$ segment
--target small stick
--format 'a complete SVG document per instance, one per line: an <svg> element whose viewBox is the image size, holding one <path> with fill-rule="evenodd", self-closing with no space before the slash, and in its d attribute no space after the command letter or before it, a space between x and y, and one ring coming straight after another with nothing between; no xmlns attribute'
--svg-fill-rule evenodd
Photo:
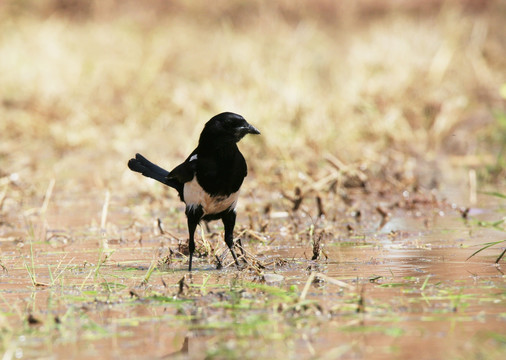
<svg viewBox="0 0 506 360"><path fill-rule="evenodd" d="M332 173L306 186L303 193L307 193L311 191L319 191L323 189L328 184L332 183L341 179L341 175L337 170L333 170Z"/></svg>
<svg viewBox="0 0 506 360"><path fill-rule="evenodd" d="M302 334L302 339L305 341L307 348L309 352L312 357L315 356L316 352L310 341L305 333Z"/></svg>
<svg viewBox="0 0 506 360"><path fill-rule="evenodd" d="M101 228L104 229L105 229L106 224L107 220L108 210L110 199L110 192L111 191L107 190L105 195L105 199L102 210L101 221Z"/></svg>
<svg viewBox="0 0 506 360"><path fill-rule="evenodd" d="M313 261L318 259L320 255L321 245L321 240L323 236L323 234L321 233L317 236L316 240L313 236L313 255L311 260L313 260Z"/></svg>
<svg viewBox="0 0 506 360"><path fill-rule="evenodd" d="M324 157L327 162L337 170L342 172L347 173L350 175L356 175L360 180L364 182L367 180L367 176L364 172L357 168L353 168L348 165L347 165L341 160L334 155L333 154L327 153Z"/></svg>
<svg viewBox="0 0 506 360"><path fill-rule="evenodd" d="M165 232L163 228L163 226L160 218L157 218L157 225L161 235L163 235Z"/></svg>
<svg viewBox="0 0 506 360"><path fill-rule="evenodd" d="M8 183L5 185L0 196L0 211L2 210L4 202L6 198L7 189L8 187Z"/></svg>
<svg viewBox="0 0 506 360"><path fill-rule="evenodd" d="M295 198L294 202L293 211L297 211L302 203L303 197L301 189L297 186L295 189Z"/></svg>
<svg viewBox="0 0 506 360"><path fill-rule="evenodd" d="M358 300L357 305L356 313L365 313L365 301L364 297L365 287L362 287L361 290L360 295Z"/></svg>
<svg viewBox="0 0 506 360"><path fill-rule="evenodd" d="M324 280L325 280L331 284L335 285L352 290L354 289L354 287L345 282L335 279L326 275L322 273L316 273L316 276L321 278Z"/></svg>
<svg viewBox="0 0 506 360"><path fill-rule="evenodd" d="M325 212L323 208L323 205L321 197L318 195L317 197L316 195L316 200L318 211L318 217L321 217L325 215Z"/></svg>
<svg viewBox="0 0 506 360"><path fill-rule="evenodd" d="M299 302L303 301L306 297L309 290L309 288L314 279L316 275L316 272L312 272L308 278L302 292L301 293L299 300Z"/></svg>
<svg viewBox="0 0 506 360"><path fill-rule="evenodd" d="M53 189L55 184L55 180L56 179L52 178L49 183L48 187L45 194L43 203L40 210L41 214L45 214L46 211L48 207L50 199L52 195Z"/></svg>
<svg viewBox="0 0 506 360"><path fill-rule="evenodd" d="M248 229L244 232L248 235L254 238L263 243L267 242L266 241L266 240L267 239L263 238L255 232L251 230Z"/></svg>
<svg viewBox="0 0 506 360"><path fill-rule="evenodd" d="M293 198L282 191L281 193L283 197L287 199L293 203L292 211L297 211L299 208L303 200L304 195L300 187L296 186L294 191L295 195Z"/></svg>
<svg viewBox="0 0 506 360"><path fill-rule="evenodd" d="M388 221L390 216L389 215L388 211L386 210L382 207L378 205L376 208L376 211L381 215L382 219L380 224L379 229L381 229L385 226Z"/></svg>

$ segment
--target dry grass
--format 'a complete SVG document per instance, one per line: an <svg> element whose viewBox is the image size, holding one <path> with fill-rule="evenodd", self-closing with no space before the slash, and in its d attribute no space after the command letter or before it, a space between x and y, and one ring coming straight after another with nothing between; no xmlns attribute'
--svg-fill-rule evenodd
<svg viewBox="0 0 506 360"><path fill-rule="evenodd" d="M325 157L330 154L347 164L356 164L380 177L388 170L414 180L434 171L429 162L457 157L458 162L470 166L494 165L502 139L498 134L497 114L504 114L505 104L499 90L506 80L505 44L502 29L505 7L502 1L433 2L359 1L349 5L324 0L307 2L218 1L211 7L199 3L152 1L147 2L97 1L46 0L42 1L4 1L0 7L0 72L2 76L0 112L0 175L18 173L22 182L42 194L51 178L56 178L56 191L114 187L116 191L137 185L138 179L125 168L126 160L138 150L170 168L192 150L203 123L214 114L226 110L240 113L262 130L263 137L245 140L242 146L250 165L250 186L291 190L297 185L331 173Z"/></svg>

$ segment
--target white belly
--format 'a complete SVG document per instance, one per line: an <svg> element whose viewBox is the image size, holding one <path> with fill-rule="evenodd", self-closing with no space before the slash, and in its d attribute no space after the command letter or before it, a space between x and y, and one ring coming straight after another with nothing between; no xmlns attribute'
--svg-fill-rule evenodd
<svg viewBox="0 0 506 360"><path fill-rule="evenodd" d="M196 176L191 181L184 184L183 195L187 207L191 208L195 208L201 205L205 214L203 215L220 213L228 209L234 209L237 203L239 191L235 192L228 196L211 196L204 191L202 187L198 184Z"/></svg>

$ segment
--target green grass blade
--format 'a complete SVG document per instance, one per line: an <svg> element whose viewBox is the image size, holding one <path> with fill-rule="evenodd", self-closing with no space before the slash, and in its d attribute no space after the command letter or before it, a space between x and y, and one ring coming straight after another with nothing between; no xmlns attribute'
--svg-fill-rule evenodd
<svg viewBox="0 0 506 360"><path fill-rule="evenodd" d="M142 282L144 285L148 284L150 278L153 272L156 268L156 263L157 262L153 261L152 262L149 269L148 270Z"/></svg>
<svg viewBox="0 0 506 360"><path fill-rule="evenodd" d="M499 262L506 253L506 249L504 249L502 253L500 255L496 260L495 262L496 264L499 263Z"/></svg>
<svg viewBox="0 0 506 360"><path fill-rule="evenodd" d="M485 243L483 247L476 251L466 259L466 261L480 252L488 248L506 241L506 239L502 240L494 242ZM505 254L503 253L498 260Z"/></svg>
<svg viewBox="0 0 506 360"><path fill-rule="evenodd" d="M506 199L506 194L504 194L497 192L479 192L482 194L488 195L504 199Z"/></svg>
<svg viewBox="0 0 506 360"><path fill-rule="evenodd" d="M36 286L36 282L34 274L33 274L28 265L28 264L24 263L26 264L24 264L27 271L29 275L32 282L32 285L35 286Z"/></svg>
<svg viewBox="0 0 506 360"><path fill-rule="evenodd" d="M419 289L423 292L425 289L427 285L431 275L427 275L423 284L421 288Z"/></svg>

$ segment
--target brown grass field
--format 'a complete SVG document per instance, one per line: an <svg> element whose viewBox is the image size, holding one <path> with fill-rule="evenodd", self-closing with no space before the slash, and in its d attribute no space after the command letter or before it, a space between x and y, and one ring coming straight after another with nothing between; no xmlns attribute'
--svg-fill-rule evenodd
<svg viewBox="0 0 506 360"><path fill-rule="evenodd" d="M326 170L325 155L337 156L346 164L359 165L375 173L391 166L401 167L406 176L415 176L436 159L441 169L451 165L477 168L485 178L504 179L504 121L506 69L505 42L501 25L506 10L502 1L357 1L353 6L330 1L280 2L270 5L265 2L217 1L212 7L182 2L148 1L142 7L131 1L4 1L0 6L1 25L0 62L2 81L0 167L3 176L15 173L36 191L43 192L51 178L68 180L70 188L104 186L119 191L136 187L140 180L125 169L124 162L135 151L149 154L157 161L171 165L192 150L203 123L218 111L236 111L263 130L264 137L242 143L256 181L287 190L301 173L316 177ZM55 191L67 185L59 181Z"/></svg>
<svg viewBox="0 0 506 360"><path fill-rule="evenodd" d="M389 219L384 203L397 204L404 215L426 205L463 213L476 204L476 193L483 189L500 192L506 182L506 2L502 0L450 0L264 1L218 0L214 2L106 0L5 0L0 2L0 245L3 274L0 278L0 350L5 352L3 359L15 358L20 336L30 336L34 331L44 339L44 358L80 357L76 349L89 338L65 340L55 349L49 346L48 309L53 307L61 320L78 301L58 298L51 267L56 265L63 280L84 290L90 275L63 275L72 266L97 266L89 291L96 291L102 270L108 285L115 274L112 264L139 260L137 279L124 280L130 290L154 271L157 288L131 291L130 296L145 300L163 283L164 270L171 271L169 288L176 289L184 267L185 221L176 194L129 171L125 163L137 152L170 169L193 151L204 122L222 111L236 111L261 130L262 136L246 138L239 144L250 169L242 193L238 232L251 240L251 277L264 275L255 262L271 242L305 241L319 257L316 238L330 242L362 227L367 235L376 230L368 221ZM194 354L233 359L246 345L232 349L238 352L210 352L215 334L204 333L205 343ZM202 242L204 262L211 266L222 242L217 234ZM318 358L333 340L323 336L322 345L307 348L301 358ZM500 344L488 358L500 358L506 334L498 329ZM100 348L104 357L117 357L113 341ZM277 249L281 268L295 253ZM65 255L82 250L91 253L70 263ZM344 358L372 358L373 351L352 355L343 348ZM129 252L108 253L111 246L128 243ZM158 247L163 231L158 219L172 239ZM415 341L400 346L402 359L405 349L416 349ZM27 357L37 358L37 345L31 345ZM358 216L365 222L358 226L345 223ZM168 352L163 349L144 353L147 358ZM35 295L50 284L52 295ZM43 322L44 330L34 330L35 320ZM64 301L50 306L46 296ZM167 254L177 247L180 254L173 259ZM107 302L116 293L107 285ZM272 358L284 358L282 346ZM456 350L457 358L467 358L465 352ZM210 276L217 287L224 280ZM294 209L298 201L303 202L299 214ZM287 334L303 325L283 329ZM108 330L108 322L94 321ZM70 289L61 282L61 294ZM237 275L225 273L226 282ZM192 327L183 321L178 329ZM246 287L245 293L262 291ZM476 344L471 353L481 354ZM427 215L426 225L435 222ZM298 358L296 350L289 358Z"/></svg>

